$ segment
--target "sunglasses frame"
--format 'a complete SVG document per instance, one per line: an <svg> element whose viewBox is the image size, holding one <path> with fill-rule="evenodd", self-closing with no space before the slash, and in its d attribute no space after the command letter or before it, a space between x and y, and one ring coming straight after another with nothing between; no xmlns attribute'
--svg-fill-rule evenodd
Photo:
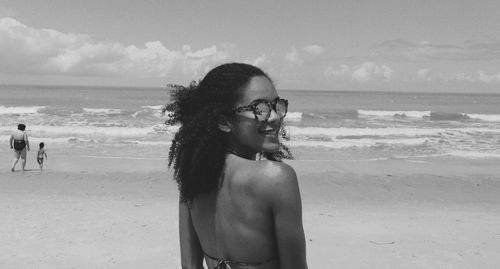
<svg viewBox="0 0 500 269"><path fill-rule="evenodd" d="M286 109L284 115L279 118L284 118L286 115L288 111L288 101L289 100L278 97L272 101L263 100L259 100L254 102L249 105L237 107L232 111L237 112L252 111L256 120L260 122L267 122L271 114L271 110L274 110L277 114L276 107L276 106L279 101L283 101ZM261 121L259 120L256 109L258 105L262 103L266 103L270 110L265 120Z"/></svg>

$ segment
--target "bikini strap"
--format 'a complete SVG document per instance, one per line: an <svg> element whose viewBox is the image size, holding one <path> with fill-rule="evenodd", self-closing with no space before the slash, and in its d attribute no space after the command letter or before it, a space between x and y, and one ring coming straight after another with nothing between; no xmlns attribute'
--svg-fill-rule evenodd
<svg viewBox="0 0 500 269"><path fill-rule="evenodd" d="M233 264L241 266L255 266L269 262L275 259L274 257L261 262L250 263L244 262L239 262L233 261L229 259L221 259L211 256L205 252L203 250L204 255L209 258L217 262L216 267L215 265L214 269L231 269L230 264Z"/></svg>

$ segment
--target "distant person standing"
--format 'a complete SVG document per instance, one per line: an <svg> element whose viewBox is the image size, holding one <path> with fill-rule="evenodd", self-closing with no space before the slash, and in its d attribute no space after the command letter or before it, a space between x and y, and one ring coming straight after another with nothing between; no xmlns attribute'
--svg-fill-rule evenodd
<svg viewBox="0 0 500 269"><path fill-rule="evenodd" d="M15 171L15 167L20 158L22 158L22 169L23 173L25 171L26 159L26 151L30 150L29 144L28 137L25 131L26 126L23 124L18 124L18 130L12 133L12 134L10 138L10 145L11 149L14 149L15 155L15 157L11 170L13 172Z"/></svg>
<svg viewBox="0 0 500 269"><path fill-rule="evenodd" d="M44 144L42 141L39 145L39 149L37 155L37 161L40 167L41 172L43 170L43 166L44 156L47 160L48 159L45 148L44 149Z"/></svg>

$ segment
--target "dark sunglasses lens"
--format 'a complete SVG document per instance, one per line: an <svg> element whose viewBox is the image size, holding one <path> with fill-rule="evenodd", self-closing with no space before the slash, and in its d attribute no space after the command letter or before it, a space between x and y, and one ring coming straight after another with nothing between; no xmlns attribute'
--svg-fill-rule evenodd
<svg viewBox="0 0 500 269"><path fill-rule="evenodd" d="M277 101L276 106L276 112L280 117L284 117L286 115L287 111L287 104L285 100L280 99L280 100Z"/></svg>

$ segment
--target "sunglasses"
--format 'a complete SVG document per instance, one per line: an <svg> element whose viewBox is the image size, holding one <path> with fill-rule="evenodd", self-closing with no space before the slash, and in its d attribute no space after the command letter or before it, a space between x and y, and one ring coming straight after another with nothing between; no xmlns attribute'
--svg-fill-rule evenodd
<svg viewBox="0 0 500 269"><path fill-rule="evenodd" d="M288 100L277 97L276 99L272 101L262 100L258 100L251 103L250 105L237 107L232 111L237 112L252 111L254 115L256 120L260 122L267 122L271 114L271 110L274 110L281 119L285 117L287 113L288 105Z"/></svg>

